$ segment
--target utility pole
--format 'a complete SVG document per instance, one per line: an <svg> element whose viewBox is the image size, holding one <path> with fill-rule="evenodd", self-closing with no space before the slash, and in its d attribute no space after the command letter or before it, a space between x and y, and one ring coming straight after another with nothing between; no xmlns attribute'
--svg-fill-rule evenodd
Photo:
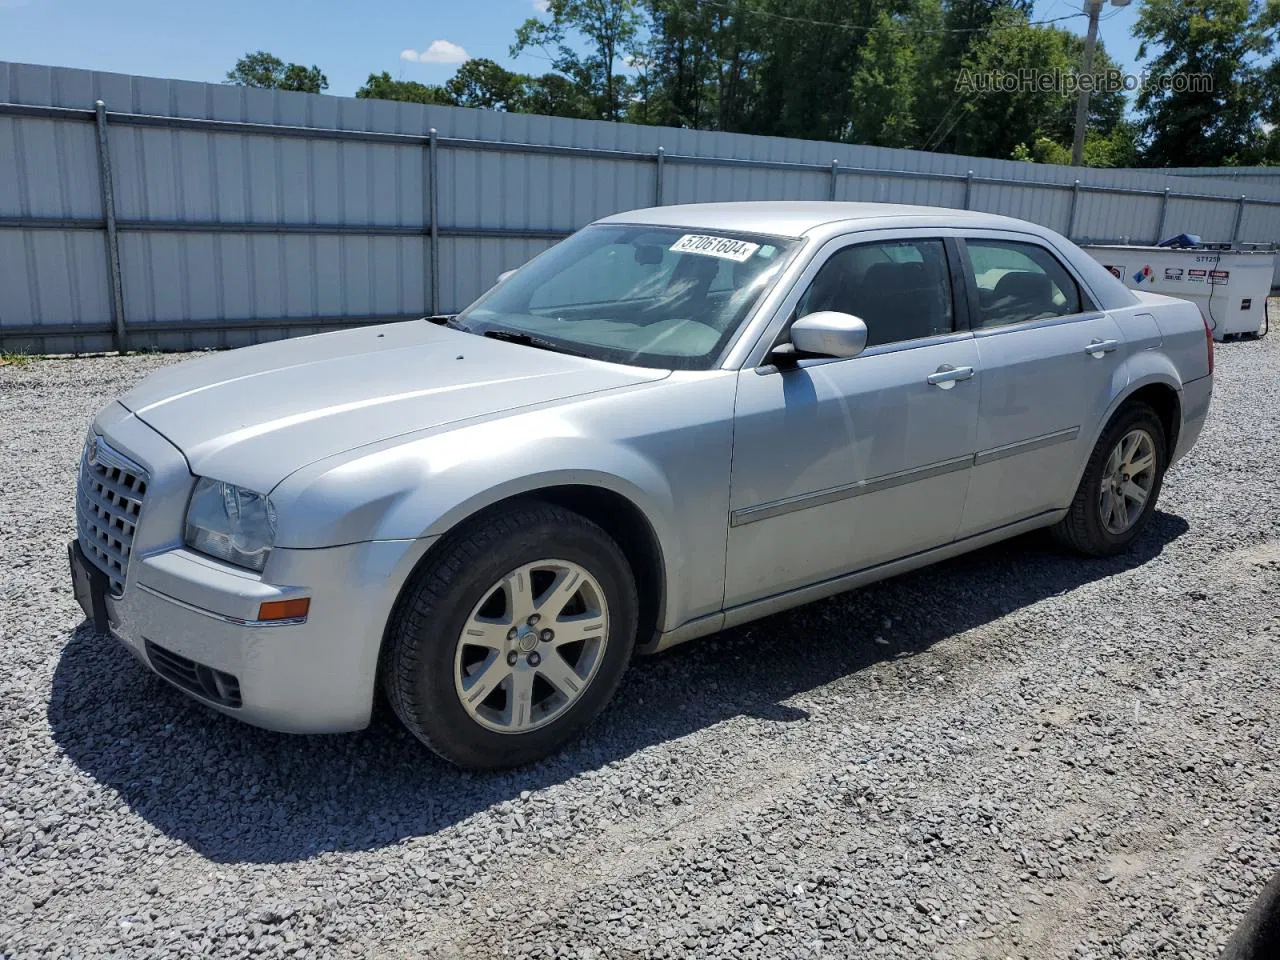
<svg viewBox="0 0 1280 960"><path fill-rule="evenodd" d="M1083 166L1083 152L1088 115L1088 108L1091 90L1082 85L1078 93L1071 161L1072 166ZM1081 77L1091 75L1097 37L1100 11L1105 0L1084 0L1084 10L1089 18L1088 27L1083 55ZM1111 5L1117 7L1127 6L1132 0L1110 0Z"/></svg>
<svg viewBox="0 0 1280 960"><path fill-rule="evenodd" d="M1090 94L1089 88L1082 84L1078 94L1071 162L1072 166L1081 166L1083 162L1083 152ZM1090 76L1096 44L1100 12L1103 0L1085 0L1085 9L1089 17L1088 28L1084 50L1081 77Z"/></svg>

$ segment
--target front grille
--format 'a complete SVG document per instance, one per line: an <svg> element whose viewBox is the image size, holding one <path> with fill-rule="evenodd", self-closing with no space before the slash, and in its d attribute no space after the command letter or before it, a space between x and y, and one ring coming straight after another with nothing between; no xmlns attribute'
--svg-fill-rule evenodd
<svg viewBox="0 0 1280 960"><path fill-rule="evenodd" d="M179 687L212 702L225 707L237 708L242 705L239 681L235 676L198 663L146 640L145 649L151 665L162 677Z"/></svg>
<svg viewBox="0 0 1280 960"><path fill-rule="evenodd" d="M132 550L134 535L147 490L148 478L146 470L109 446L102 437L91 435L86 442L81 461L77 499L77 532L81 547L88 559L108 577L111 594L119 597L123 591Z"/></svg>

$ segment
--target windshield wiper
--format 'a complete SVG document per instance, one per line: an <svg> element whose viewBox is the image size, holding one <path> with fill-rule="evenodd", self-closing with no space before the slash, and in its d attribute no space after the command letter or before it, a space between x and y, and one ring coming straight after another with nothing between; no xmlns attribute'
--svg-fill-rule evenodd
<svg viewBox="0 0 1280 960"><path fill-rule="evenodd" d="M436 325L446 326L455 329L463 330L468 329L458 322L456 314L439 314L426 316L424 319Z"/></svg>
<svg viewBox="0 0 1280 960"><path fill-rule="evenodd" d="M484 337L550 351L577 356L586 356L581 352L565 347L561 343L525 332L496 328L490 328L483 331Z"/></svg>

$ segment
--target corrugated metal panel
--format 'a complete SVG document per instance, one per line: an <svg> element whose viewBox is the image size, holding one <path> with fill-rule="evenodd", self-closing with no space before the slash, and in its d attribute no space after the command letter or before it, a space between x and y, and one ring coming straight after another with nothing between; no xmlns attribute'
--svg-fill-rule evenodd
<svg viewBox="0 0 1280 960"><path fill-rule="evenodd" d="M1205 241L1220 242L1231 240L1238 205L1208 201L1171 198L1169 202L1165 233L1166 238L1185 232L1201 236ZM1276 208L1269 208L1273 219L1277 213Z"/></svg>
<svg viewBox="0 0 1280 960"><path fill-rule="evenodd" d="M101 204L98 186L98 167L94 131L91 125L80 123L63 123L47 119L3 118L0 122L0 215L35 217L101 217Z"/></svg>
<svg viewBox="0 0 1280 960"><path fill-rule="evenodd" d="M1157 239L1163 202L1162 198L1111 193L1094 193L1082 192L1079 197L1073 233L1073 238L1079 241L1146 243ZM1165 235L1171 235L1166 228Z"/></svg>
<svg viewBox="0 0 1280 960"><path fill-rule="evenodd" d="M464 228L570 231L611 213L654 204L654 166L637 163L567 157L536 156L449 148L441 152L439 212L442 224Z"/></svg>
<svg viewBox="0 0 1280 960"><path fill-rule="evenodd" d="M395 316L424 312L427 278L426 240L418 237L298 236L190 233L126 233L121 235L121 258L125 298L134 327L150 322L212 322L222 319Z"/></svg>
<svg viewBox="0 0 1280 960"><path fill-rule="evenodd" d="M1219 241L1233 238L1241 195L1280 198L1280 185L1264 170L1204 171L1089 170L851 145L349 99L0 62L0 102L71 109L74 117L0 116L0 195L0 261L0 340L63 349L99 349L109 344L112 313L93 103L106 101L125 317L134 345L166 348L238 345L376 317L421 316L432 305L428 131L438 131L439 305L456 311L489 286L498 273L524 262L565 234L605 214L652 205L658 198L658 149L663 148L662 203L745 199L826 199L832 192L831 162L839 163L835 198L963 207L1017 216L1082 238L1149 242L1185 230ZM1280 206L1244 206L1238 240L1280 240ZM254 129L180 126L183 120L265 125ZM591 153L546 152L554 146Z"/></svg>
<svg viewBox="0 0 1280 960"><path fill-rule="evenodd" d="M32 230L0 229L0 338L6 327L51 323L86 325L102 324L109 315L105 248L102 233L82 230Z"/></svg>

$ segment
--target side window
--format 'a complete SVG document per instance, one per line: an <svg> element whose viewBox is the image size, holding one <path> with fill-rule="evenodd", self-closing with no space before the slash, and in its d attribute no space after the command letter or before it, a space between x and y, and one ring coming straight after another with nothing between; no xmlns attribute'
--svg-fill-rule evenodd
<svg viewBox="0 0 1280 960"><path fill-rule="evenodd" d="M967 239L966 244L978 293L979 304L974 326L986 328L1079 313L1082 309L1081 294L1075 281L1052 253L1036 244L999 240Z"/></svg>
<svg viewBox="0 0 1280 960"><path fill-rule="evenodd" d="M861 244L845 248L832 255L820 270L797 304L796 317L829 309L861 317L868 327L868 345L886 344L949 333L954 330L954 312L945 248L942 240L924 239Z"/></svg>

